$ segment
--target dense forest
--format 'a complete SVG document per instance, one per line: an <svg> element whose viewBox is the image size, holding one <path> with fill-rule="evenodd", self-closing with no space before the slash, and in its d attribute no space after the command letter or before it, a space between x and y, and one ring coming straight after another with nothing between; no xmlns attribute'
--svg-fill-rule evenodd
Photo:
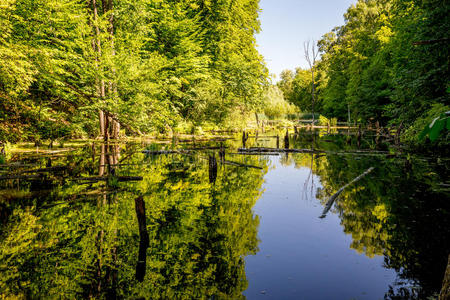
<svg viewBox="0 0 450 300"><path fill-rule="evenodd" d="M449 78L449 62L450 2L445 0L360 0L345 12L345 24L324 35L317 43L318 50L323 54L315 67L316 71L314 81L316 88L316 110L327 117L353 121L365 124L379 122L384 126L401 125L407 129L404 135L405 139L414 140L420 131L435 118L449 110L450 83ZM307 111L311 109L311 87L312 79L309 70L299 68L294 72L287 70L282 72L281 79L277 84L289 101Z"/></svg>
<svg viewBox="0 0 450 300"><path fill-rule="evenodd" d="M344 24L327 33L314 45L321 55L311 69L285 70L276 85L271 85L264 59L257 51L255 36L260 30L259 0L184 0L178 1L79 0L0 0L0 142L53 140L60 138L117 138L121 135L139 135L179 130L191 131L206 124L232 124L258 112L270 118L283 118L298 111L311 112L313 101L315 112L329 118L366 124L378 122L384 126L403 126L404 140L415 140L424 127L441 114L449 110L449 62L450 2L439 0L359 0L346 11ZM315 100L311 101L311 86L315 89Z"/></svg>
<svg viewBox="0 0 450 300"><path fill-rule="evenodd" d="M122 128L128 134L143 134L155 131L166 131L183 122L198 124L206 121L221 123L235 111L244 113L257 105L267 81L267 72L261 55L257 52L254 35L260 30L258 0L231 1L185 0L181 1L77 0L1 0L0 11L0 139L6 141L51 139L66 136L77 137L95 137L99 135L116 138Z"/></svg>

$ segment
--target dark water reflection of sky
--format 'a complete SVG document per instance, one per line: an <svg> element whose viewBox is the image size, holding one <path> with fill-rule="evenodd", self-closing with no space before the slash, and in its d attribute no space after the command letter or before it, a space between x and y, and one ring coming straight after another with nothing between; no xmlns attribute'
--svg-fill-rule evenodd
<svg viewBox="0 0 450 300"><path fill-rule="evenodd" d="M352 237L344 233L337 215L330 212L325 219L318 218L324 208L315 197L315 192L311 192L312 179L316 190L320 185L320 178L315 175L311 180L310 169L282 165L279 158L273 158L271 167L265 177L264 192L254 207L254 213L260 217L260 225L258 229L259 251L256 255L246 257L246 274L250 286L243 294L249 299L383 299L384 295L395 280L396 276L395 270L383 268L383 256L368 257L350 248Z"/></svg>

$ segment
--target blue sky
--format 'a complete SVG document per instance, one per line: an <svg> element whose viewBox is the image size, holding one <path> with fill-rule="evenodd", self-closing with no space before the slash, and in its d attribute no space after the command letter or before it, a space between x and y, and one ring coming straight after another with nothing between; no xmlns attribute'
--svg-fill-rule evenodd
<svg viewBox="0 0 450 300"><path fill-rule="evenodd" d="M336 26L344 24L343 14L351 4L356 3L356 0L260 0L260 6L262 10L260 17L262 31L257 36L258 50L265 58L268 67L271 74L279 75L282 70L287 69L294 69L299 66L306 68L307 64L304 58L303 49L303 42L312 39L316 40Z"/></svg>

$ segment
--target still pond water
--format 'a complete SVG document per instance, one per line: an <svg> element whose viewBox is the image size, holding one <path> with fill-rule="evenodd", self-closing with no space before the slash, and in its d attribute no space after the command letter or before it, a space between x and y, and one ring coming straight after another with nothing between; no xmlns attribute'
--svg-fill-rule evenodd
<svg viewBox="0 0 450 300"><path fill-rule="evenodd" d="M364 141L358 151L355 142L342 134L313 136L305 132L290 138L290 147L324 149L327 153L283 153L279 155L239 155L237 149L242 146L239 138L222 141L163 143L133 143L117 145L85 144L74 145L70 151L38 154L34 151L9 154L7 163L0 167L0 297L63 298L206 299L426 299L437 295L441 286L449 252L450 212L448 181L449 160L408 155L394 155L381 151L365 151L374 147L372 140ZM140 152L144 149L189 149L217 145L227 146L224 163L217 150L209 149L180 154L149 155ZM373 171L344 190L324 218L319 219L330 196L370 167ZM261 137L248 139L247 147L276 147L276 139Z"/></svg>

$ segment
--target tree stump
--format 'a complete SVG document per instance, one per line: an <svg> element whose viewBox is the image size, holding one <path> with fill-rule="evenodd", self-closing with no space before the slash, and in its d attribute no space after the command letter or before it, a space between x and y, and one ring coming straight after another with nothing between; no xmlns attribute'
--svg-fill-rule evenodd
<svg viewBox="0 0 450 300"><path fill-rule="evenodd" d="M287 128L286 133L286 134L284 138L284 147L285 149L289 149L289 133Z"/></svg>
<svg viewBox="0 0 450 300"><path fill-rule="evenodd" d="M243 148L246 148L246 142L248 138L248 133L247 135L244 129L242 136L242 144Z"/></svg>

